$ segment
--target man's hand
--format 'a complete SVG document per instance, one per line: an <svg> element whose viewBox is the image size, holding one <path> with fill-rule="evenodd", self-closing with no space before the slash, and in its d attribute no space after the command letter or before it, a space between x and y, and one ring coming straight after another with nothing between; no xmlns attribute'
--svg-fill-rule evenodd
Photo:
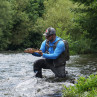
<svg viewBox="0 0 97 97"><path fill-rule="evenodd" d="M42 57L43 54L41 50L36 50L38 51L34 51L40 54Z"/></svg>

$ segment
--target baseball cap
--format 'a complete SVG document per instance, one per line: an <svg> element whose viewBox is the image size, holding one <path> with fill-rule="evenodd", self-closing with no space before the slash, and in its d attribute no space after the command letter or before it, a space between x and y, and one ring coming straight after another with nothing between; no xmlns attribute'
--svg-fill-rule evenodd
<svg viewBox="0 0 97 97"><path fill-rule="evenodd" d="M50 27L49 28L48 27L43 35L45 36L49 36L53 34L56 34L56 30L54 28Z"/></svg>

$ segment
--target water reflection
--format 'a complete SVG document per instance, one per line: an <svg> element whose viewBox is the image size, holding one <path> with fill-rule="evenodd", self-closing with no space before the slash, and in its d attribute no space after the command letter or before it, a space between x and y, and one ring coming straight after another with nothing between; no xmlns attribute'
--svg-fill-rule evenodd
<svg viewBox="0 0 97 97"><path fill-rule="evenodd" d="M67 77L64 79L56 79L51 71L52 70L43 70L43 79L37 78L34 77L33 68L33 62L38 59L40 58L36 57L33 57L33 56L29 54L19 53L6 53L4 54L0 54L0 97L61 97L61 93L62 85L64 84L67 86L73 85L73 79L77 79L78 77L82 75L83 76L87 76L93 73L95 74L97 70L97 54L93 55L81 55L71 56L70 60L71 61L67 62L66 69L68 72Z"/></svg>

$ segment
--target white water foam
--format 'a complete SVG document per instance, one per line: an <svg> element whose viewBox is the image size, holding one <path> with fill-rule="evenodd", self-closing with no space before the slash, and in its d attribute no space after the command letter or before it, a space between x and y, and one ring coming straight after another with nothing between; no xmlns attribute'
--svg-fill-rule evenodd
<svg viewBox="0 0 97 97"><path fill-rule="evenodd" d="M20 94L19 95L23 97L23 96L28 97L38 97L39 95L39 97L43 95L52 94L56 92L56 90L60 90L61 91L62 90L62 86L63 84L67 86L67 87L71 85L72 87L74 84L66 82L58 82L52 83L44 81L44 79L36 78L32 78L34 79L30 79L18 84L16 87L16 92Z"/></svg>

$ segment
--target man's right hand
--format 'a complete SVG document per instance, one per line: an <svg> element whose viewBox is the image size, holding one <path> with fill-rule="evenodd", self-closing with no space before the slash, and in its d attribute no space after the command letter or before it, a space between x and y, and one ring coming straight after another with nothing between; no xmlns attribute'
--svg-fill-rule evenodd
<svg viewBox="0 0 97 97"><path fill-rule="evenodd" d="M37 50L39 51L34 51L40 54L42 57L43 54L41 50Z"/></svg>

